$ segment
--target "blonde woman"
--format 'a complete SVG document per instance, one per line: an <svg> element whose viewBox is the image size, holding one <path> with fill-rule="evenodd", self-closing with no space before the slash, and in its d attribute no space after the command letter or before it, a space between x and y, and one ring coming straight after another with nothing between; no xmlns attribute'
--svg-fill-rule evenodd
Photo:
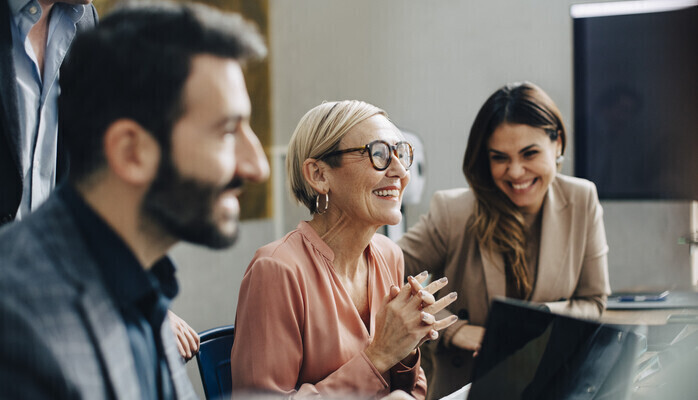
<svg viewBox="0 0 698 400"><path fill-rule="evenodd" d="M506 296L543 304L553 311L589 318L598 317L604 309L610 289L608 282L606 241L601 209L595 187L591 182L558 174L566 142L566 131L558 108L543 90L530 82L503 86L488 98L477 115L470 132L463 167L470 188L440 191L433 196L429 212L398 242L404 253L406 274L426 268L437 278L444 276L450 281L445 290L456 290L460 296L442 315L458 315L459 321L448 328L439 339L422 347L425 368L430 388L428 398L440 398L468 383L473 354L479 348L490 303L495 296Z"/></svg>
<svg viewBox="0 0 698 400"><path fill-rule="evenodd" d="M416 274L403 286L404 264L400 247L375 231L382 225L399 223L402 194L408 182L413 155L411 147L381 109L360 101L321 103L301 119L290 141L287 160L287 172L293 196L311 212L311 220L302 222L283 238L259 249L246 272L241 285L236 318L236 334L231 356L233 387L236 394L274 393L296 397L312 396L374 398L401 390L421 399L425 396L426 382L420 366L419 343L438 337L438 331L456 321L454 316L438 320L433 316L456 298L455 292L436 302L432 294L447 284L445 278L421 289L426 274Z"/></svg>

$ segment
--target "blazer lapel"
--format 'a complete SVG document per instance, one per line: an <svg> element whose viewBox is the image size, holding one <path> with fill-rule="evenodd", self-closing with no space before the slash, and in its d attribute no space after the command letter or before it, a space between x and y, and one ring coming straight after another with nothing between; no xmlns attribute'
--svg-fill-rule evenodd
<svg viewBox="0 0 698 400"><path fill-rule="evenodd" d="M88 323L89 328L92 332L94 340L97 344L101 356L116 399L134 399L140 397L139 382L135 372L135 364L126 329L120 316L114 305L107 296L106 289L102 285L93 283L85 285L86 290L80 301L80 305Z"/></svg>
<svg viewBox="0 0 698 400"><path fill-rule="evenodd" d="M73 220L70 210L64 205L60 196L53 194L39 212L43 212L45 216L43 223L47 231L59 232L62 236L71 239L60 239L52 245L58 268L71 280L80 293L77 306L84 317L86 324L85 329L89 331L105 369L105 379L108 379L116 399L135 399L140 397L139 383L135 370L135 364L126 328L121 315L111 298L108 289L104 286L99 269L84 242L80 239L81 235ZM87 342L84 346L93 346Z"/></svg>
<svg viewBox="0 0 698 400"><path fill-rule="evenodd" d="M500 252L489 252L480 242L479 247L480 256L482 263L483 273L487 290L487 301L488 309L490 303L494 297L506 295L506 284L504 260Z"/></svg>
<svg viewBox="0 0 698 400"><path fill-rule="evenodd" d="M565 269L561 266L567 261L568 246L571 229L572 217L568 199L560 189L557 181L553 181L547 193L543 208L540 244L536 282L531 299L533 301L552 300L547 293L548 289L553 289L557 287L563 277ZM538 282L545 282L539 286Z"/></svg>

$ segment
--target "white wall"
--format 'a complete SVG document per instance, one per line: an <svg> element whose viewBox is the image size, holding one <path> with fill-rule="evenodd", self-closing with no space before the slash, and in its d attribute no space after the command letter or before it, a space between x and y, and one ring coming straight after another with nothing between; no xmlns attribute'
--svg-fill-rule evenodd
<svg viewBox="0 0 698 400"><path fill-rule="evenodd" d="M548 0L481 0L477 1L369 0L339 1L313 0L271 0L270 15L274 128L277 144L287 144L297 122L306 111L324 100L362 99L385 109L397 125L421 135L425 142L427 162L427 182L423 204L408 208L408 226L414 223L418 215L426 211L430 194L436 190L465 185L461 164L470 126L477 110L492 92L507 82L529 80L542 86L558 104L570 128L572 121L572 26L569 11L570 1ZM289 205L285 228L291 229L299 217ZM563 172L571 173L571 145Z"/></svg>

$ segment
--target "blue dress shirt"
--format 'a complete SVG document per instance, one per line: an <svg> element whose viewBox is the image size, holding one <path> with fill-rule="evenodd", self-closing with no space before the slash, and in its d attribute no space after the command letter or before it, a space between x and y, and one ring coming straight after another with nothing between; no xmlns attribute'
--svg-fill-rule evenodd
<svg viewBox="0 0 698 400"><path fill-rule="evenodd" d="M41 16L42 10L37 0L7 0L10 7L13 56L17 82L17 88L20 136L19 135L21 169L24 184L22 196L16 218L20 219L35 209L47 199L56 182L56 172L58 121L57 102L59 93L58 80L60 66L69 47L76 33L76 24L83 16L86 6L55 3L51 10L44 60L43 77L40 70L34 50L28 38L28 33Z"/></svg>

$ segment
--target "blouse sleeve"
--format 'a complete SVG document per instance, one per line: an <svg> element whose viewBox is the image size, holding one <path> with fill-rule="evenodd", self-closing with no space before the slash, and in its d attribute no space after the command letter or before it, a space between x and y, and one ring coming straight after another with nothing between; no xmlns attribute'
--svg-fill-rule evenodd
<svg viewBox="0 0 698 400"><path fill-rule="evenodd" d="M303 282L284 264L273 258L263 257L253 261L241 284L236 317L236 331L231 356L233 392L270 392L295 397L326 397L346 394L387 392L390 386L362 351L322 380L314 384L307 383L297 386L305 345L302 335L304 316Z"/></svg>
<svg viewBox="0 0 698 400"><path fill-rule="evenodd" d="M607 256L608 250L603 219L603 210L599 202L595 186L590 182L591 186L586 204L587 208L588 222L586 236L586 245L584 253L583 263L575 291L573 295L568 301L547 303L548 307L553 311L566 313L580 317L593 318L599 317L605 308L607 297L610 293Z"/></svg>

